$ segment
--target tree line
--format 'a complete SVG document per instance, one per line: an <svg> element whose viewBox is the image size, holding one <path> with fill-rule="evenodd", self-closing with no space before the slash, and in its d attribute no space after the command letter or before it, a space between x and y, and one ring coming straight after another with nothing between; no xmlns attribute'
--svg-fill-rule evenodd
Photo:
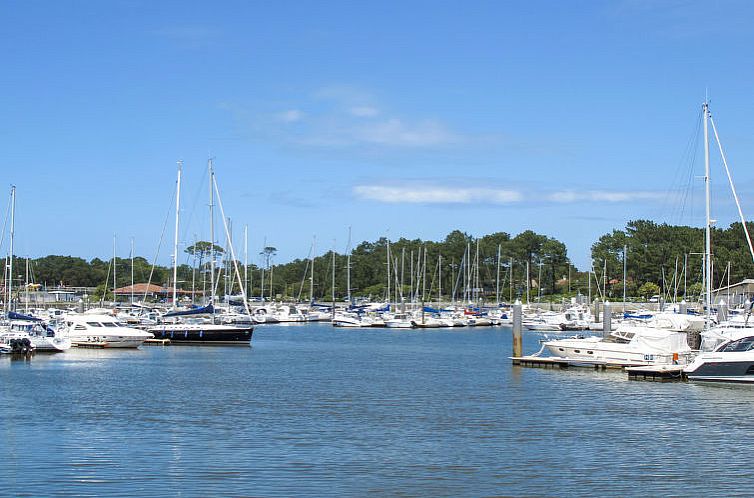
<svg viewBox="0 0 754 498"><path fill-rule="evenodd" d="M572 266L565 244L553 238L527 230L515 236L501 231L476 238L457 229L440 241L410 239L363 241L345 254L333 250L281 264L275 262L276 248L268 245L260 253L262 264L236 264L249 296L310 301L344 300L347 296L377 299L435 301L439 299L505 301L518 298L531 301L581 294L615 299L623 294L624 285L629 296L645 296L660 292L673 296L698 294L701 287L704 229L660 224L645 219L628 222L625 229L602 235L591 247L592 266L579 272ZM136 283L150 282L172 288L173 268L152 264L144 257L86 260L77 257L51 255L29 261L31 281L48 286L96 287L101 294L113 289L113 276L118 287L130 285L132 276ZM214 257L216 291L218 295L238 294L240 290L233 265L223 247L200 241L185 249L189 262L178 266L178 289L209 293L210 269ZM733 223L727 228L713 228L713 288L754 276L754 268L740 223ZM18 289L25 281L25 259L14 258L14 283ZM347 285L350 266L350 293Z"/></svg>

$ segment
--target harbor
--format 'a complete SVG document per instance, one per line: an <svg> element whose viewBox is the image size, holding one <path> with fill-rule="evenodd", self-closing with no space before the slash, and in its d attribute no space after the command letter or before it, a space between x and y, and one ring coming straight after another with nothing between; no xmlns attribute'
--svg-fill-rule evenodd
<svg viewBox="0 0 754 498"><path fill-rule="evenodd" d="M598 2L472 2L48 1L3 4L3 158L0 179L0 497L230 498L729 497L753 495L748 440L754 395L754 236L754 126L753 1L605 0Z"/></svg>

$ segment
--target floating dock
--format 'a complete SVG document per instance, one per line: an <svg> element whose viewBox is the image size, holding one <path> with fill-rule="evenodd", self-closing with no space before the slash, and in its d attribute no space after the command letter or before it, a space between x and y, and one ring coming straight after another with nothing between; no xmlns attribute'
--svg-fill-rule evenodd
<svg viewBox="0 0 754 498"><path fill-rule="evenodd" d="M153 339L148 339L144 341L143 345L158 346L165 346L170 345L171 341L167 338L162 339L160 338L151 338Z"/></svg>
<svg viewBox="0 0 754 498"><path fill-rule="evenodd" d="M630 380L639 380L661 382L669 382L686 380L682 365L644 365L614 364L605 362L555 357L522 356L520 357L510 357L514 365L533 368L567 369L571 367L586 368L591 368L595 370L622 369L626 371Z"/></svg>
<svg viewBox="0 0 754 498"><path fill-rule="evenodd" d="M586 362L583 360L555 357L525 356L519 357L509 357L512 361L513 365L536 368L554 368L565 369L571 367L588 368L592 368L596 370L605 370L609 368L621 368L621 365L612 365L605 362L592 361Z"/></svg>
<svg viewBox="0 0 754 498"><path fill-rule="evenodd" d="M679 365L656 365L648 366L630 367L626 368L629 380L639 380L661 382L683 381L687 379L683 370L685 366Z"/></svg>

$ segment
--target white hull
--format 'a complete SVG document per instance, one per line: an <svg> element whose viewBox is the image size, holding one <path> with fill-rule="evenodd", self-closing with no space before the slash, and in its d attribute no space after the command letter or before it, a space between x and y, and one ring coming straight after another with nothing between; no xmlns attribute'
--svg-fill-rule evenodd
<svg viewBox="0 0 754 498"><path fill-rule="evenodd" d="M71 342L74 347L81 348L138 348L148 337L128 338L93 336L85 336L83 337L76 337L71 339Z"/></svg>
<svg viewBox="0 0 754 498"><path fill-rule="evenodd" d="M30 339L32 343L36 348L36 351L41 352L62 352L72 348L72 343L69 337L36 337L32 336Z"/></svg>

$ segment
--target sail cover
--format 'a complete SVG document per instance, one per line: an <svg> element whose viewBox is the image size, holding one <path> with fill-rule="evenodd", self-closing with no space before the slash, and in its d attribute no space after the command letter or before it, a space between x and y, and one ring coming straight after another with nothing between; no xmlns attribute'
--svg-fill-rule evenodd
<svg viewBox="0 0 754 498"><path fill-rule="evenodd" d="M165 318L170 317L183 316L187 316L203 314L210 314L214 313L214 309L211 303L204 307L200 307L181 311L177 310L166 313L163 317Z"/></svg>

